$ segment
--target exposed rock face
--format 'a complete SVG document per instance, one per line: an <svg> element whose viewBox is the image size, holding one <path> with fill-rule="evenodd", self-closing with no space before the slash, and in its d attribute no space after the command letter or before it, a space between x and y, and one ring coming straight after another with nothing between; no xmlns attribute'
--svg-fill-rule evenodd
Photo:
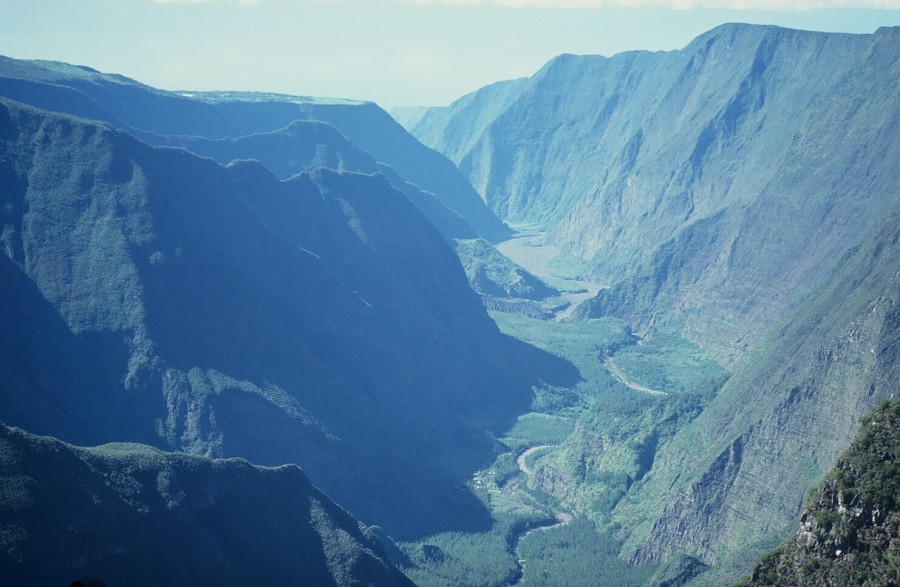
<svg viewBox="0 0 900 587"><path fill-rule="evenodd" d="M900 109L895 80L900 76L900 28L882 29L872 35L824 34L748 25L723 25L699 37L683 50L663 53L631 52L609 57L564 55L553 60L531 78L490 86L446 108L430 111L409 128L423 141L454 159L495 212L508 222L544 226L548 241L587 261L598 283L616 284L580 308L582 316L619 315L629 319L636 333L650 328L662 315L684 323L684 334L731 366L764 338L768 326L824 276L847 248L858 243L896 202L900 171L893 163L900 155L896 138Z"/></svg>
<svg viewBox="0 0 900 587"><path fill-rule="evenodd" d="M800 528L789 542L765 557L753 571L751 579L740 584L748 586L772 585L806 587L855 585L884 586L900 584L900 426L900 400L892 400L883 404L863 420L858 437L813 494L801 520Z"/></svg>
<svg viewBox="0 0 900 587"><path fill-rule="evenodd" d="M312 486L297 466L287 465L273 469L256 467L242 460L212 460L201 457L161 452L143 445L123 444L81 448L0 425L0 474L4 486L0 498L0 564L6 581L24 585L53 584L66 585L87 574L99 577L109 585L247 585L251 584L347 586L358 585L409 586L413 583L390 563L383 548L370 531Z"/></svg>

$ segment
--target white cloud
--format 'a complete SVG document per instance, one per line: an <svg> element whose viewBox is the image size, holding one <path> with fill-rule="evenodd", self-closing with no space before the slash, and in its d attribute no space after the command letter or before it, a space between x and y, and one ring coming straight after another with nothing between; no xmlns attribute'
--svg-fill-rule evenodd
<svg viewBox="0 0 900 587"><path fill-rule="evenodd" d="M596 8L619 7L646 8L666 8L684 10L704 8L711 9L797 11L824 9L885 9L896 10L900 9L900 0L398 0L403 3L421 5L495 5L513 8Z"/></svg>

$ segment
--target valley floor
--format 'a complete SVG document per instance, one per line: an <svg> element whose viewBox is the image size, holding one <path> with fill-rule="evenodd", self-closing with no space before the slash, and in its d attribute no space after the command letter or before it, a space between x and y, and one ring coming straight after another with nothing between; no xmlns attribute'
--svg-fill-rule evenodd
<svg viewBox="0 0 900 587"><path fill-rule="evenodd" d="M578 268L560 256L559 248L544 244L541 233L519 234L496 247L503 254L561 292L566 304L556 297L543 303L561 309L549 320L513 313L489 312L501 331L571 362L583 378L573 388L535 387L531 412L520 415L516 424L507 430L495 431L498 451L494 464L474 474L469 487L490 510L495 526L487 533L446 533L399 545L408 562L403 571L422 587L440 587L464 584L474 587L506 587L519 584L540 586L613 584L622 587L645 585L656 570L652 567L633 567L618 557L621 548L611 510L634 482L644 474L644 437L665 439L666 432L655 429L659 422L678 420L680 410L687 412L695 408L689 397L699 381L723 375L725 371L681 338L659 334L638 344L622 321L614 318L580 321L569 320L573 308L605 286L573 278Z"/></svg>
<svg viewBox="0 0 900 587"><path fill-rule="evenodd" d="M520 233L508 240L496 245L497 250L511 260L537 277L561 291L563 300L568 304L555 313L555 319L560 321L570 319L578 305L584 301L594 297L602 289L606 289L606 285L564 276L558 267L561 251L559 247L544 243L544 233L534 232L532 233Z"/></svg>

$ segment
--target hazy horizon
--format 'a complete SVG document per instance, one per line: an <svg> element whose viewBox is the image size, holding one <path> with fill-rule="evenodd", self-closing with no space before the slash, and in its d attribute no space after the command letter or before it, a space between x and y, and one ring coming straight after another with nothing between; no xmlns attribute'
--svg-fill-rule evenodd
<svg viewBox="0 0 900 587"><path fill-rule="evenodd" d="M670 50L682 48L698 35L725 22L743 22L831 32L870 33L882 26L900 26L900 1L874 0L857 4L881 8L839 8L840 0L799 3L823 8L779 11L774 0L509 0L165 0L0 0L0 54L15 58L57 60L120 74L166 90L247 90L375 101L384 107L444 105L487 84L533 74L547 61L562 53L613 55L628 50Z"/></svg>

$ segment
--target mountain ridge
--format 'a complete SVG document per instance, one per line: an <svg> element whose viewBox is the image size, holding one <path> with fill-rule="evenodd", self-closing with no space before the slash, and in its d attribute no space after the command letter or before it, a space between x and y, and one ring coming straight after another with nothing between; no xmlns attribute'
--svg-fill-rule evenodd
<svg viewBox="0 0 900 587"><path fill-rule="evenodd" d="M138 444L113 444L86 449L0 425L0 466L5 488L0 500L0 517L3 521L1 566L7 579L26 584L69 583L86 574L97 575L109 584L147 585L210 582L225 585L244 585L257 582L329 585L413 585L390 561L373 534L312 486L297 466L256 467L241 459L213 460L191 455L166 453Z"/></svg>
<svg viewBox="0 0 900 587"><path fill-rule="evenodd" d="M418 143L374 103L243 92L170 92L156 89L124 77L60 63L24 61L3 57L0 61L0 95L50 111L71 114L108 123L152 144L165 145L202 138L219 140L280 131L298 120L316 120L329 123L382 163L397 169L455 214L462 216L481 235L492 241L507 235L509 230L491 213L451 163L442 156ZM426 211L432 210L436 204L430 203Z"/></svg>

